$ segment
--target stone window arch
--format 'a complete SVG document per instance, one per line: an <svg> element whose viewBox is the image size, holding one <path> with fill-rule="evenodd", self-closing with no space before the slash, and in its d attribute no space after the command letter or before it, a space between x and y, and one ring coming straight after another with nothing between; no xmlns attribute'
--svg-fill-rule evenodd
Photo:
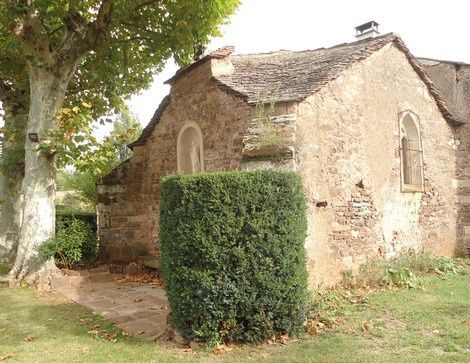
<svg viewBox="0 0 470 363"><path fill-rule="evenodd" d="M178 135L177 142L177 171L183 173L194 173L204 171L203 142L202 133L198 125L194 122L187 122L181 129Z"/></svg>
<svg viewBox="0 0 470 363"><path fill-rule="evenodd" d="M411 112L407 111L400 116L400 142L401 176L401 188L402 192L424 192L423 160L423 153L418 119L416 115Z"/></svg>

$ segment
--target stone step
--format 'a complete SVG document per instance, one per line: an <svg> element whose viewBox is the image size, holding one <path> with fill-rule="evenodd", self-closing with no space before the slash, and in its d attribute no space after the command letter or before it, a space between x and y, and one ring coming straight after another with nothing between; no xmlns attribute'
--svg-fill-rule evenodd
<svg viewBox="0 0 470 363"><path fill-rule="evenodd" d="M159 270L161 269L161 260L154 257L150 257L142 256L140 257L139 258L139 264L144 266Z"/></svg>
<svg viewBox="0 0 470 363"><path fill-rule="evenodd" d="M114 281L114 279L112 275L108 272L106 272L94 273L89 276L89 282L105 282Z"/></svg>
<svg viewBox="0 0 470 363"><path fill-rule="evenodd" d="M101 282L107 282L114 281L113 275L109 271L109 267L110 266L106 265L86 270L64 270L62 275L54 277L51 283L52 290L58 290L62 288L74 288L86 285L90 283Z"/></svg>

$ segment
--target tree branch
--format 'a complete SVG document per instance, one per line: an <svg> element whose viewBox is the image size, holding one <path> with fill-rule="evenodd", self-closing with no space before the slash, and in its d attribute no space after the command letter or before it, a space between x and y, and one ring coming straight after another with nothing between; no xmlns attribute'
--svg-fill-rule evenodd
<svg viewBox="0 0 470 363"><path fill-rule="evenodd" d="M37 9L33 5L31 0L8 0L7 6L17 15L13 22L13 32L22 43L26 53L28 53L47 65L53 64L54 58L53 52L50 41L43 23L39 18Z"/></svg>

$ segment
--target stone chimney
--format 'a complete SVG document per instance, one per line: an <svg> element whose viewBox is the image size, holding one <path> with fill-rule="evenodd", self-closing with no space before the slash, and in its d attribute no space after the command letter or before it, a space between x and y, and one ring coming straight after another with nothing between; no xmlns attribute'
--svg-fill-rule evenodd
<svg viewBox="0 0 470 363"><path fill-rule="evenodd" d="M234 46L227 46L210 53L211 63L212 76L230 75L234 73L234 67L230 59L230 55L234 52Z"/></svg>
<svg viewBox="0 0 470 363"><path fill-rule="evenodd" d="M379 24L374 21L370 21L366 23L359 26L355 27L356 32L355 36L357 40L361 40L370 38L374 38L379 35L381 34L378 30L378 28Z"/></svg>

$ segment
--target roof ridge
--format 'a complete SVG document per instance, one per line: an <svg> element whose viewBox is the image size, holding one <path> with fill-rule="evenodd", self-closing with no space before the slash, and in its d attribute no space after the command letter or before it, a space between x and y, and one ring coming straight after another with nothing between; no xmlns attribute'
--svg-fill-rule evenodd
<svg viewBox="0 0 470 363"><path fill-rule="evenodd" d="M470 66L470 63L468 63L460 61L456 61L440 59L427 57L421 57L417 56L416 58L419 60L435 61L435 62L451 64L455 65L466 66Z"/></svg>
<svg viewBox="0 0 470 363"><path fill-rule="evenodd" d="M391 32L372 38L364 39L352 42L347 42L328 47L321 47L313 49L295 50L290 50L282 49L274 51L256 53L252 53L232 54L231 57L257 56L272 55L283 53L289 53L296 54L312 52L321 51L325 51L345 46L357 45L363 43L372 42L384 39L389 37L391 41L396 38L400 38L396 33Z"/></svg>

